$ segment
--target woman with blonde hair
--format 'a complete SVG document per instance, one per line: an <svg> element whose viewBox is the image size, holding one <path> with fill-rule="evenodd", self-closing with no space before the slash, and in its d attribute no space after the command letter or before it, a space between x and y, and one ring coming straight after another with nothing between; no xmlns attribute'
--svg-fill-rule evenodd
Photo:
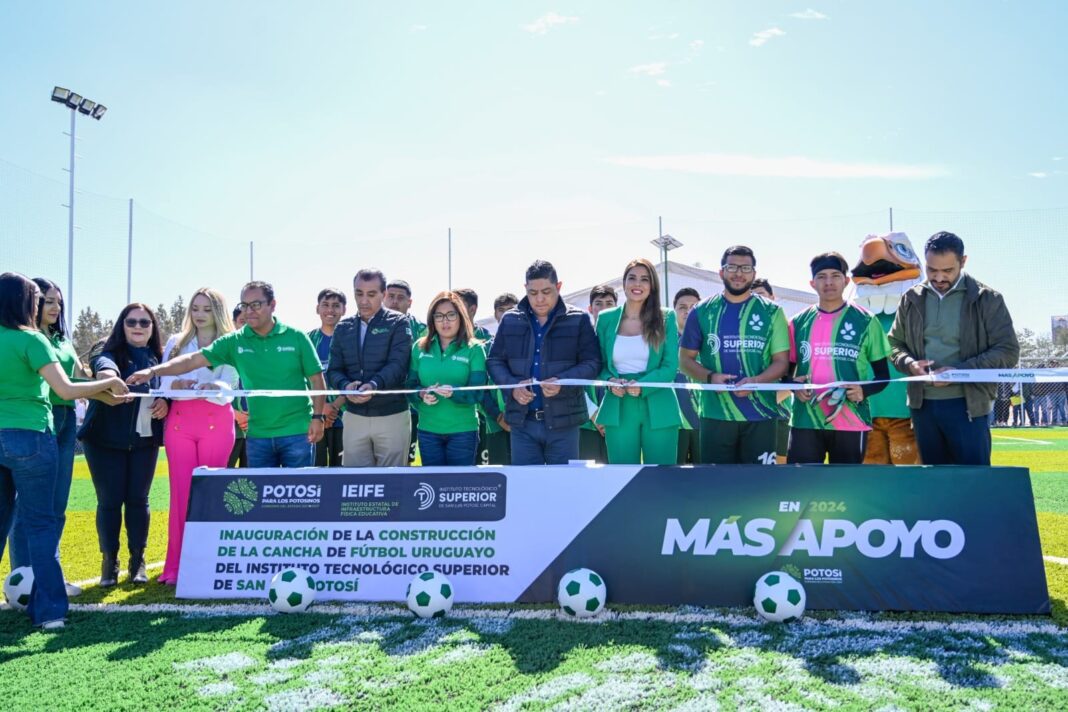
<svg viewBox="0 0 1068 712"><path fill-rule="evenodd" d="M419 389L418 394L409 397L419 414L417 435L422 466L470 466L475 464L478 441L478 419L476 409L483 396L481 391L453 391L454 387L483 385L487 383L484 346L474 335L474 330L462 298L455 292L441 292L431 301L427 321L427 333L413 344L409 369L408 388Z"/></svg>
<svg viewBox="0 0 1068 712"><path fill-rule="evenodd" d="M164 444L169 465L170 507L167 556L159 581L166 584L176 584L192 474L196 467L226 467L235 441L234 412L231 406L232 398L174 398L164 429ZM162 362L189 353L197 352L222 336L235 330L223 296L212 288L200 288L191 296L181 332L170 337L164 349ZM217 390L237 387L238 375L234 368L224 365L214 369L201 368L179 377L165 375L161 379L161 388L173 390Z"/></svg>
<svg viewBox="0 0 1068 712"><path fill-rule="evenodd" d="M604 426L609 464L675 464L679 431L682 421L676 396L669 388L641 388L642 383L669 383L674 381L678 367L678 329L674 312L660 305L660 287L655 268L647 259L634 259L624 269L622 290L625 300L622 306L599 312L596 327L603 363L600 378L613 383L604 396L596 416L596 422Z"/></svg>

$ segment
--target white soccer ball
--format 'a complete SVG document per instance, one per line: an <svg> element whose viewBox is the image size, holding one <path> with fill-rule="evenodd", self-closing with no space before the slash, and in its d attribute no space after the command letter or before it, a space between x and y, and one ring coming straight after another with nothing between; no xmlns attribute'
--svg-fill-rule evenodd
<svg viewBox="0 0 1068 712"><path fill-rule="evenodd" d="M607 590L603 579L595 572L587 568L580 568L568 572L561 579L558 585L558 602L561 608L566 614L579 618L586 618L595 616L603 610L607 599Z"/></svg>
<svg viewBox="0 0 1068 712"><path fill-rule="evenodd" d="M451 610L453 603L453 590L449 579L439 572L427 571L416 575L408 585L406 592L406 600L408 608L412 613L421 618L443 617Z"/></svg>
<svg viewBox="0 0 1068 712"><path fill-rule="evenodd" d="M806 600L806 593L801 583L787 573L780 571L772 571L760 577L755 585L754 606L762 619L772 622L791 622L799 619L804 615Z"/></svg>
<svg viewBox="0 0 1068 712"><path fill-rule="evenodd" d="M16 610L25 610L30 603L34 577L32 567L24 566L12 570L5 580L3 586L4 595L8 603Z"/></svg>
<svg viewBox="0 0 1068 712"><path fill-rule="evenodd" d="M272 608L277 611L285 613L305 612L314 601L316 596L315 582L306 570L299 568L289 568L278 572L273 578L269 588L268 599Z"/></svg>

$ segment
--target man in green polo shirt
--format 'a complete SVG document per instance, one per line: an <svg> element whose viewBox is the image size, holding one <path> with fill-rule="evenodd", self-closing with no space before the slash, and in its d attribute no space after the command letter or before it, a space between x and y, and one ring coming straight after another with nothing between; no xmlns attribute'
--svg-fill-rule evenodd
<svg viewBox="0 0 1068 712"><path fill-rule="evenodd" d="M732 391L702 391L700 403L700 446L702 464L776 464L776 420L783 416L774 391L745 390L745 383L777 383L787 370L790 343L788 325L782 307L751 292L755 275L755 256L750 248L739 245L728 248L723 255L719 274L725 290L701 302L690 311L680 343L680 366L685 373L699 383L729 384L739 388Z"/></svg>
<svg viewBox="0 0 1068 712"><path fill-rule="evenodd" d="M307 390L310 382L312 390L326 390L321 364L309 337L303 332L278 322L273 316L276 306L273 287L266 282L247 283L242 290L240 307L246 320L244 328L219 338L198 352L187 354L133 374L127 381L131 384L146 383L154 376L183 374L202 367L214 368L223 364L231 365L237 370L244 388L252 390ZM310 467L313 463L314 444L324 436L324 397L291 396L287 397L248 397L249 424L246 448L249 468L283 467L287 468Z"/></svg>

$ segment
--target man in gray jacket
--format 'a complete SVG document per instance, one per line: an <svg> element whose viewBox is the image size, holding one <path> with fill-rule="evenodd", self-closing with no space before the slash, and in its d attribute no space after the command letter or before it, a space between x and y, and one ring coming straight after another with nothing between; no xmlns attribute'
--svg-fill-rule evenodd
<svg viewBox="0 0 1068 712"><path fill-rule="evenodd" d="M966 260L963 241L954 233L938 232L925 245L926 281L912 288L902 296L894 323L888 335L892 350L891 358L897 370L910 375L923 375L957 369L1006 369L1017 367L1020 349L1012 321L1001 294L963 272ZM947 464L990 465L991 441L988 418L996 395L997 383L913 383L908 383L908 403L922 463L932 465Z"/></svg>
<svg viewBox="0 0 1068 712"><path fill-rule="evenodd" d="M343 418L343 465L347 467L407 466L411 423L407 401L403 395L376 395L374 391L402 389L407 378L413 338L410 322L406 315L383 307L387 281L380 270L363 269L353 278L357 314L342 320L336 326L331 345L326 380L330 389L351 391Z"/></svg>

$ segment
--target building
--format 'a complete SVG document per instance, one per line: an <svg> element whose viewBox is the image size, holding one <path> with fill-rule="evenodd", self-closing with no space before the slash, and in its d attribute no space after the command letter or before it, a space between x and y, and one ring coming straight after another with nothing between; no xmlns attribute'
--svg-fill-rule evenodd
<svg viewBox="0 0 1068 712"><path fill-rule="evenodd" d="M703 298L723 291L723 286L717 270L714 271L668 261L668 272L665 278L662 262L656 266L660 278L662 294L667 294L668 304L678 290L684 287L694 287ZM776 302L782 306L788 318L817 302L815 293L785 287L772 283L775 294ZM622 286L622 276L617 277L586 286L581 289L563 294L565 302L583 309L588 307L590 290L598 284L609 284L621 292ZM497 326L495 319L491 316L476 322L494 334Z"/></svg>

